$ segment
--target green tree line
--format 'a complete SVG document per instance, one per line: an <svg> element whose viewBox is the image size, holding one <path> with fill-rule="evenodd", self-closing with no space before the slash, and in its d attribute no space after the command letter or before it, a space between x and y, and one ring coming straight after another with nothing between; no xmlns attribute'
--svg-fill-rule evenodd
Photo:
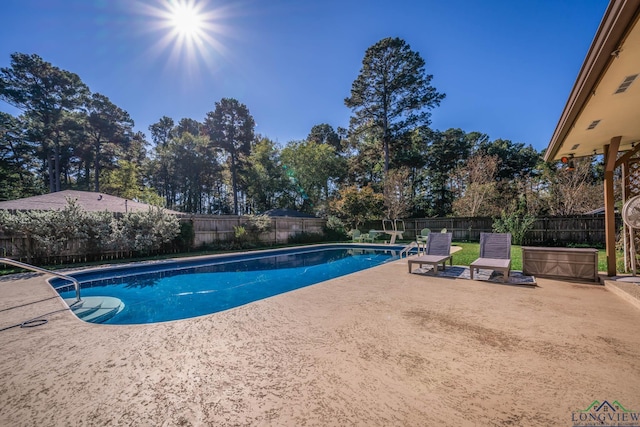
<svg viewBox="0 0 640 427"><path fill-rule="evenodd" d="M17 116L0 112L0 201L69 189L104 192L185 212L215 214L259 214L270 209L289 208L321 216L335 215L354 224L368 219L445 216L499 216L506 211L533 215L582 213L602 206L602 172L597 158L576 161L576 170L570 171L558 164L543 164L541 154L525 143L492 138L481 132L467 132L457 128L438 130L431 128L431 111L447 98L432 85L432 76L426 72L426 61L401 38L385 38L366 49L361 68L343 102L352 112L348 130L323 123L313 126L305 140L291 141L282 146L255 131L255 122L248 107L234 98L224 98L214 103L203 119L161 117L149 127L149 140L146 134L134 131L134 119L105 95L92 92L77 74L58 68L35 54L13 53L9 67L0 68L0 99L21 111Z"/></svg>

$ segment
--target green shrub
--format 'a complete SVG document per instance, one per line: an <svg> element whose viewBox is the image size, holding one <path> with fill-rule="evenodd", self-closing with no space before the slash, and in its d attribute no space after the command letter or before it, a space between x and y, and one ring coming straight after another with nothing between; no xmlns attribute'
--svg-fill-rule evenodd
<svg viewBox="0 0 640 427"><path fill-rule="evenodd" d="M175 248L181 251L188 251L192 249L194 243L195 235L194 227L192 221L180 221L180 231L178 235L174 240L173 244Z"/></svg>
<svg viewBox="0 0 640 427"><path fill-rule="evenodd" d="M44 262L65 255L92 255L114 250L120 252L146 254L159 249L176 238L180 232L180 225L176 216L165 213L162 209L153 207L146 212L133 212L118 216L105 212L86 212L71 199L62 210L42 211L20 211L13 213L0 210L0 226L7 235L26 238L26 245L17 256L26 258L31 262Z"/></svg>
<svg viewBox="0 0 640 427"><path fill-rule="evenodd" d="M147 254L154 250L158 250L165 244L170 242L179 234L180 230L179 220L174 216L166 213L160 208L153 207L145 212L132 212L124 214L120 219L113 217L111 224L112 231L112 235L110 243L115 250L123 252L135 252L141 254Z"/></svg>
<svg viewBox="0 0 640 427"><path fill-rule="evenodd" d="M503 211L501 217L494 220L493 227L493 231L500 233L511 233L512 237L512 243L516 245L521 245L527 232L531 229L536 219L536 218L528 214L520 215L516 212L507 213L506 211Z"/></svg>
<svg viewBox="0 0 640 427"><path fill-rule="evenodd" d="M330 241L336 241L349 240L350 238L348 233L342 220L336 216L330 215L327 219L325 226L324 225L325 240Z"/></svg>
<svg viewBox="0 0 640 427"><path fill-rule="evenodd" d="M265 215L246 215L245 227L250 234L254 234L258 235L267 232L271 230L272 221L270 216Z"/></svg>
<svg viewBox="0 0 640 427"><path fill-rule="evenodd" d="M243 226L234 226L234 238L239 241L244 240L246 239L247 233L246 228Z"/></svg>
<svg viewBox="0 0 640 427"><path fill-rule="evenodd" d="M248 243L252 247L259 245L261 234L271 231L272 222L271 217L264 215L248 215L244 217L245 220L242 226L234 227L235 236L237 240Z"/></svg>

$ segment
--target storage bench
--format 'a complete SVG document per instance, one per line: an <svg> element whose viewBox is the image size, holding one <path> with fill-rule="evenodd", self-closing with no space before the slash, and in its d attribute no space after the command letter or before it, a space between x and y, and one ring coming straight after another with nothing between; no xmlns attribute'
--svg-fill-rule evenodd
<svg viewBox="0 0 640 427"><path fill-rule="evenodd" d="M594 248L572 248L550 247L522 247L522 255L523 273L526 275L532 275L540 277L556 278L561 279L583 280L599 282L598 269L598 250Z"/></svg>

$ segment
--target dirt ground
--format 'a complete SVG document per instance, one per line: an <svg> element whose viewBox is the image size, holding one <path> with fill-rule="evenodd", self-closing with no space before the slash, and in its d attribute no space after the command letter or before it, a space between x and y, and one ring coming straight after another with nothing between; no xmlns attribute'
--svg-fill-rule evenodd
<svg viewBox="0 0 640 427"><path fill-rule="evenodd" d="M47 324L31 328L12 328L0 332L0 425L5 426L130 426L268 426L374 426L573 425L572 414L587 407L595 400L617 401L630 410L640 411L640 310L602 286L538 279L538 287L521 287L485 282L431 277L407 273L406 261L399 261L215 314L160 324L123 326L87 324L66 311L49 314ZM0 329L64 307L40 275L0 278Z"/></svg>

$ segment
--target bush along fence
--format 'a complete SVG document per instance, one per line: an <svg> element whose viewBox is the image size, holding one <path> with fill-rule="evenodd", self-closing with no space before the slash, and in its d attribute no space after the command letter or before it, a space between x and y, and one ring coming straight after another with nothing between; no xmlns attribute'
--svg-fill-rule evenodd
<svg viewBox="0 0 640 427"><path fill-rule="evenodd" d="M124 214L114 214L107 212L85 212L75 202L71 201L63 210L9 212L0 210L0 254L4 256L35 264L51 264L71 262L83 262L154 254L166 251L174 252L183 249L185 244L185 229L188 237L188 227L183 227L177 217L166 213L161 208L152 208L145 212L132 212Z"/></svg>
<svg viewBox="0 0 640 427"><path fill-rule="evenodd" d="M11 212L0 210L0 256L7 257L38 265L98 261L183 252L199 248L222 249L239 249L287 243L295 241L304 242L320 241L324 239L325 219L254 216L224 216L202 215L177 217L154 207L147 212L135 212L124 214L114 214L106 212L86 212L72 202L65 209L48 211L25 211Z"/></svg>

